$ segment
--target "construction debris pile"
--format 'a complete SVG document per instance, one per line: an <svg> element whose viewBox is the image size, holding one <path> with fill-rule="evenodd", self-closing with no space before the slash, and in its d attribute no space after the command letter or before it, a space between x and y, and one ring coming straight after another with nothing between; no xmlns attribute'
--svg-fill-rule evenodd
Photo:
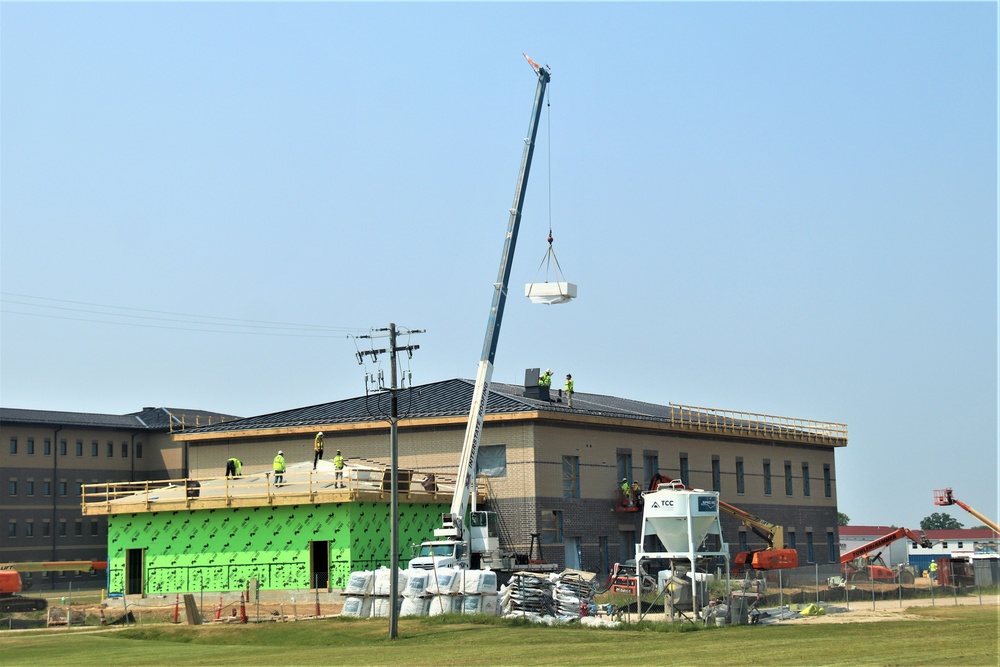
<svg viewBox="0 0 1000 667"><path fill-rule="evenodd" d="M397 570L397 588L399 595L396 604L400 616L430 616L444 614L482 614L495 615L497 611L497 573L489 571L441 568L433 571L415 569ZM392 579L389 568L383 568L373 571L360 571L351 573L344 591L346 597L341 615L360 618L376 618L389 617Z"/></svg>
<svg viewBox="0 0 1000 667"><path fill-rule="evenodd" d="M593 574L571 570L567 570L562 573L545 575L527 572L515 573L507 586L501 590L500 601L501 614L505 617L523 618L544 623L567 622L578 621L584 616L591 615L596 607L593 601L596 591Z"/></svg>

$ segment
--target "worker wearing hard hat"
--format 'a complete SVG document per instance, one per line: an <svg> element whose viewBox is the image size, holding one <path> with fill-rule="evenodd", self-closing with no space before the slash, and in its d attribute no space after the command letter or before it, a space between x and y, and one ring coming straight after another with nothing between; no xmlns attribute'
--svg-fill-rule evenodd
<svg viewBox="0 0 1000 667"><path fill-rule="evenodd" d="M315 437L314 444L314 451L315 449L313 470L316 470L318 460L322 459L324 451L324 436L323 432L318 432Z"/></svg>
<svg viewBox="0 0 1000 667"><path fill-rule="evenodd" d="M572 408L572 399L574 391L574 382L571 374L567 374L564 389L566 393L567 397L567 407Z"/></svg>
<svg viewBox="0 0 1000 667"><path fill-rule="evenodd" d="M551 369L547 369L539 378L538 382L539 386L550 387L552 382L553 371Z"/></svg>
<svg viewBox="0 0 1000 667"><path fill-rule="evenodd" d="M283 482L283 477L286 470L286 463L283 455L283 451L279 450L273 461L273 467L275 479L275 485L280 486Z"/></svg>
<svg viewBox="0 0 1000 667"><path fill-rule="evenodd" d="M631 488L627 478L623 478L621 484L620 488L622 495L622 500L624 505L629 507L633 506L633 501L632 497Z"/></svg>
<svg viewBox="0 0 1000 667"><path fill-rule="evenodd" d="M337 449L333 462L335 467L335 488L346 488L343 482L344 462L344 458L342 455L341 450Z"/></svg>

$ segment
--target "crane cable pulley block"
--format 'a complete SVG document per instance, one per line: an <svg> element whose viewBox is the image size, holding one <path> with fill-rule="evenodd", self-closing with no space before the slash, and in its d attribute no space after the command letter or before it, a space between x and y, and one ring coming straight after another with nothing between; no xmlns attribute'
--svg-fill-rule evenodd
<svg viewBox="0 0 1000 667"><path fill-rule="evenodd" d="M525 285L525 295L530 299L532 303L550 305L567 302L577 296L577 284L566 282L553 247L553 236L550 228L548 239L548 247L536 272L534 282ZM538 277L544 265L544 282L538 282ZM550 276L555 279L551 282L549 280Z"/></svg>

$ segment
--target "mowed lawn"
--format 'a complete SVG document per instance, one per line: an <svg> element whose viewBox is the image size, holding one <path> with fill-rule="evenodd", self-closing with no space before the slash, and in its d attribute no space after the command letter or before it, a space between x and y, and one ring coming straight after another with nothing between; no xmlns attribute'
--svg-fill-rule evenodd
<svg viewBox="0 0 1000 667"><path fill-rule="evenodd" d="M754 665L1000 665L1000 607L959 606L912 609L922 620L819 624L800 621L765 626L716 628L652 625L622 629L594 629L571 625L555 627L516 624L489 618L474 623L463 617L400 619L398 639L389 640L387 620L327 619L301 622L191 627L162 624L123 629L51 630L0 632L0 664L7 666L72 665L76 667L118 665L262 667L272 665L399 665L403 666L482 665Z"/></svg>

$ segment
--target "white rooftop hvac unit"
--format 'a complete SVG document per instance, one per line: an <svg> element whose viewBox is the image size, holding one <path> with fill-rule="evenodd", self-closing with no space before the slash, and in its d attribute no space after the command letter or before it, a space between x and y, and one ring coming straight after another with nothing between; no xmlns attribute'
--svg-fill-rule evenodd
<svg viewBox="0 0 1000 667"><path fill-rule="evenodd" d="M569 301L577 296L577 288L576 284L568 282L546 282L544 283L530 283L525 285L525 295L529 298L532 303L549 305L569 302Z"/></svg>

